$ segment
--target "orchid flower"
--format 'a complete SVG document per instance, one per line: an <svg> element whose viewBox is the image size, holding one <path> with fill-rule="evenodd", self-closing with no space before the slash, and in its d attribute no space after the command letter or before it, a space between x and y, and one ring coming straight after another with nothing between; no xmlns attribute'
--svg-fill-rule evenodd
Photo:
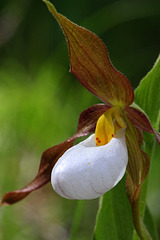
<svg viewBox="0 0 160 240"><path fill-rule="evenodd" d="M105 103L97 104L83 111L80 115L76 134L64 142L52 147L45 151L42 155L38 173L34 180L25 187L23 189L7 193L3 196L1 205L12 204L21 200L33 191L43 186L51 180L52 185L55 191L63 197L70 199L91 199L99 197L114 187L119 182L126 172L126 192L132 207L134 224L139 236L144 235L140 233L141 223L136 223L137 207L140 198L141 186L149 170L150 162L148 156L141 148L143 138L142 131L145 131L155 135L160 144L160 134L153 129L149 120L142 110L133 104L134 98L134 93L131 85L128 79L121 73L114 68L110 61L106 46L97 35L75 24L62 15L58 13L52 4L46 0L42 0L46 3L49 10L59 23L67 40L69 50L70 66L70 70L82 85L101 100ZM76 138L82 137L89 135L87 139L74 146L73 145Z"/></svg>

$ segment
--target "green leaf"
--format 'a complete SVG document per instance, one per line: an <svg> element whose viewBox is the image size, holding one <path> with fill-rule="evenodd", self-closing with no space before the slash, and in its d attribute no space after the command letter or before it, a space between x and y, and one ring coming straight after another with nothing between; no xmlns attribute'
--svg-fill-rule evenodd
<svg viewBox="0 0 160 240"><path fill-rule="evenodd" d="M159 131L160 127L160 93L159 95L160 87L160 56L159 56L155 64L149 73L144 77L135 91L135 101L137 105L138 105L145 111L149 118L153 127L158 131ZM142 186L141 203L140 209L141 211L141 215L144 216L144 220L151 235L153 239L157 239L156 234L156 232L155 227L153 230L154 221L155 220L151 219L151 214L149 214L149 210L145 207L146 198L147 196L147 192L149 181L149 173L147 178ZM155 140L153 140L153 136L149 134L145 133L144 136L144 151L150 156L151 165L156 163L152 160L156 160L155 157L156 153L155 144ZM133 240L134 239L135 240L139 239L136 233L135 232ZM151 172L152 168L152 166L150 170Z"/></svg>
<svg viewBox="0 0 160 240"><path fill-rule="evenodd" d="M97 221L94 234L94 240L130 240L132 239L133 229L131 210L128 199L126 195L125 188L125 178L123 178L119 184L111 191L106 193L104 196L100 198L100 206L97 218Z"/></svg>
<svg viewBox="0 0 160 240"><path fill-rule="evenodd" d="M159 56L155 64L150 72L144 77L135 91L135 102L145 111L149 118L154 129L155 128L158 132L160 125L159 126L160 122L160 56Z"/></svg>

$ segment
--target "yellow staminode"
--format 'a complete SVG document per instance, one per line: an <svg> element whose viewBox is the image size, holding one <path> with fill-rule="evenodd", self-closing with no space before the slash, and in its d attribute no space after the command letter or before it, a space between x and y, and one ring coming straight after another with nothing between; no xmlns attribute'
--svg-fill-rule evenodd
<svg viewBox="0 0 160 240"><path fill-rule="evenodd" d="M125 122L122 117L122 113L120 109L121 108L113 107L108 110L98 119L95 132L95 136L96 144L97 146L101 146L107 144L114 136L116 132L117 131L121 128L126 128L126 126Z"/></svg>

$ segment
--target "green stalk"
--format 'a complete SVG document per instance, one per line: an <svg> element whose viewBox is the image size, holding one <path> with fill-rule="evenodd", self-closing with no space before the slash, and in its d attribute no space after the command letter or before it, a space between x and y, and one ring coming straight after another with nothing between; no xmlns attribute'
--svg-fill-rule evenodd
<svg viewBox="0 0 160 240"><path fill-rule="evenodd" d="M143 224L143 220L140 214L140 193L139 196L132 204L132 214L134 226L138 235L141 240L152 240L152 239L144 223Z"/></svg>
<svg viewBox="0 0 160 240"><path fill-rule="evenodd" d="M70 240L76 240L77 238L78 232L80 225L82 217L83 209L84 205L84 201L82 200L78 200L77 203L74 216L73 221L71 232L70 236Z"/></svg>

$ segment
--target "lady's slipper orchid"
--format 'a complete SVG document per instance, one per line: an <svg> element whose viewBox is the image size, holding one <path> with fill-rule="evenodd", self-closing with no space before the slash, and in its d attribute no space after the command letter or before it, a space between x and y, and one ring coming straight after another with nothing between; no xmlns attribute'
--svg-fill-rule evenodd
<svg viewBox="0 0 160 240"><path fill-rule="evenodd" d="M109 109L98 119L95 131L95 134L91 135L89 138L66 151L58 161L54 167L52 171L52 175L51 180L54 190L60 195L66 198L77 199L92 199L101 196L112 188L120 181L123 176L125 172L128 161L128 155L125 138L125 132L126 124L121 116L121 112L119 108L115 107Z"/></svg>
<svg viewBox="0 0 160 240"><path fill-rule="evenodd" d="M57 193L66 198L83 199L90 199L98 197L116 185L123 176L126 169L126 191L130 202L132 206L133 216L140 212L136 210L140 194L141 186L148 172L150 163L147 155L141 150L142 136L142 130L154 134L160 144L160 134L154 130L145 114L129 105L133 103L134 97L134 93L130 83L126 77L115 69L110 61L106 47L99 37L91 32L75 24L62 15L58 13L52 4L46 0L42 0L46 3L49 10L57 20L65 35L68 43L71 69L70 70L82 85L105 103L103 104L97 104L87 109L81 113L79 120L77 133L66 141L47 150L43 153L38 173L35 179L23 189L7 193L3 197L1 204L11 204L21 200L33 191L41 187L52 179L53 187ZM73 147L74 140L79 137L88 135L94 133L87 139ZM137 232L139 227L134 222Z"/></svg>

